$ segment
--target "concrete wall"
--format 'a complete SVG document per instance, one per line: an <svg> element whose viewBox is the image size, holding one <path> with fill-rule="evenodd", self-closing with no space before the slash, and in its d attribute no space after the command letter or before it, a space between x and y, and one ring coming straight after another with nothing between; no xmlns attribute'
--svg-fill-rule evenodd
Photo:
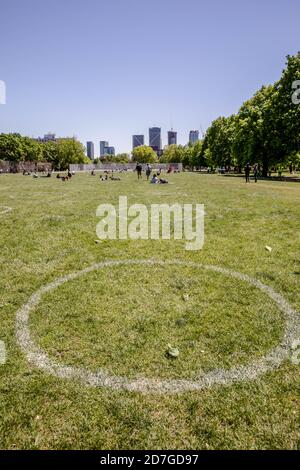
<svg viewBox="0 0 300 470"><path fill-rule="evenodd" d="M73 164L69 165L70 171L80 172L81 171L90 171L94 170L105 171L114 171L125 170L134 171L136 167L136 163L121 164L115 163L101 163L97 165L91 164ZM168 164L153 163L151 166L154 171L159 169L166 170L171 166L173 170L177 170L182 171L182 163L174 164L176 163ZM147 165L142 163L143 170L145 170Z"/></svg>

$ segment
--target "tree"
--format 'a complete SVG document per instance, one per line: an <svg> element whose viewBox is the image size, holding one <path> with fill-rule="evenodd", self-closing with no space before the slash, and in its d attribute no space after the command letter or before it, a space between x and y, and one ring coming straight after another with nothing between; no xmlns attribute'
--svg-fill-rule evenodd
<svg viewBox="0 0 300 470"><path fill-rule="evenodd" d="M300 151L300 104L294 103L292 98L295 91L294 85L300 78L300 52L294 56L287 56L286 68L283 70L282 75L279 81L275 83L274 88L273 111L273 120L272 122L275 134L280 144L281 155L287 157ZM296 95L299 96L299 90Z"/></svg>
<svg viewBox="0 0 300 470"><path fill-rule="evenodd" d="M164 151L163 155L160 160L163 163L182 163L185 157L185 149L184 147L180 145L172 144L164 149Z"/></svg>
<svg viewBox="0 0 300 470"><path fill-rule="evenodd" d="M275 163L282 158L282 148L280 138L274 129L273 120L274 111L273 107L274 93L274 86L264 86L249 100L244 103L240 109L235 124L235 134L233 142L233 154L235 155L238 166L242 167L248 162L251 164L258 163L262 165L263 169L263 175L267 176L270 165Z"/></svg>
<svg viewBox="0 0 300 470"><path fill-rule="evenodd" d="M58 161L58 147L57 142L51 141L47 141L49 142L41 143L41 144L43 160L44 161L51 163L52 163L54 167L57 163Z"/></svg>
<svg viewBox="0 0 300 470"><path fill-rule="evenodd" d="M57 170L66 170L70 164L75 164L90 163L90 161L85 155L85 148L80 142L75 139L61 139L56 143L57 147L57 153L53 162L54 166Z"/></svg>
<svg viewBox="0 0 300 470"><path fill-rule="evenodd" d="M198 168L204 166L204 167L208 167L209 165L205 156L204 149L203 141L200 140L194 144L190 146L191 150L191 155L190 164L194 169L194 167Z"/></svg>
<svg viewBox="0 0 300 470"><path fill-rule="evenodd" d="M27 137L23 137L19 134L0 134L0 159L16 162L21 161L38 161L42 160L42 150L38 142L33 139Z"/></svg>
<svg viewBox="0 0 300 470"><path fill-rule="evenodd" d="M151 147L145 146L141 146L134 148L132 154L132 160L136 162L143 163L154 163L158 161L157 156L153 149Z"/></svg>
<svg viewBox="0 0 300 470"><path fill-rule="evenodd" d="M235 116L231 116L227 118L225 117L220 117L214 121L212 123L206 133L205 140L205 149L209 148L210 152L210 158L214 166L225 166L233 164L232 143L234 138L235 126Z"/></svg>
<svg viewBox="0 0 300 470"><path fill-rule="evenodd" d="M128 163L130 160L129 154L125 153L120 153L122 154L112 155L105 155L100 157L100 161L103 163L119 163L121 164Z"/></svg>

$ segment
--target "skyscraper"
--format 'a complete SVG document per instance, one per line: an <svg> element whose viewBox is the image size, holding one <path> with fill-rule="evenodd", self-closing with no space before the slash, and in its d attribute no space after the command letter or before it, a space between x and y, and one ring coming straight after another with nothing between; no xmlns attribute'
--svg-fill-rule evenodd
<svg viewBox="0 0 300 470"><path fill-rule="evenodd" d="M132 140L132 147L133 149L137 147L145 145L144 144L144 135L133 135Z"/></svg>
<svg viewBox="0 0 300 470"><path fill-rule="evenodd" d="M177 132L176 132L172 130L170 131L168 131L168 143L169 147L171 145L177 145Z"/></svg>
<svg viewBox="0 0 300 470"><path fill-rule="evenodd" d="M94 143L92 141L88 141L87 144L87 155L90 160L94 160Z"/></svg>
<svg viewBox="0 0 300 470"><path fill-rule="evenodd" d="M100 141L100 157L106 155L107 151L106 153L106 148L108 148L109 144L107 141Z"/></svg>
<svg viewBox="0 0 300 470"><path fill-rule="evenodd" d="M161 128L155 127L149 129L149 146L152 147L153 150L158 153L160 152L162 147L161 134Z"/></svg>
<svg viewBox="0 0 300 470"><path fill-rule="evenodd" d="M115 155L115 148L111 146L109 146L105 148L106 154L107 155L111 155L111 156Z"/></svg>
<svg viewBox="0 0 300 470"><path fill-rule="evenodd" d="M189 142L193 144L194 143L198 142L199 140L199 131L197 130L191 130L189 134Z"/></svg>
<svg viewBox="0 0 300 470"><path fill-rule="evenodd" d="M102 157L106 155L115 155L115 148L111 146L108 145L110 144L106 141L100 141L100 157Z"/></svg>

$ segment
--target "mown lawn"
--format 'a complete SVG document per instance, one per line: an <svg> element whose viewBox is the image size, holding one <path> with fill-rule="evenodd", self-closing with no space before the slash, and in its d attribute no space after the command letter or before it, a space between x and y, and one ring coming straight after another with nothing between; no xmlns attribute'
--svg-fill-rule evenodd
<svg viewBox="0 0 300 470"><path fill-rule="evenodd" d="M37 289L62 276L106 260L152 259L158 261L177 260L216 265L249 275L272 287L300 313L300 184L262 181L246 185L243 179L185 173L171 176L169 185L151 185L132 174L121 175L122 182L101 182L88 174L77 174L71 181L63 183L55 178L33 178L20 175L0 175L0 214L7 206L13 210L0 215L0 322L0 338L6 345L7 363L0 366L0 448L5 449L239 449L299 449L299 367L287 361L276 371L265 374L255 381L246 381L227 386L215 386L201 391L176 394L146 394L85 386L76 380L58 379L30 365L16 342L15 331L16 312ZM163 265L157 263L152 266L126 265L103 268L68 282L46 294L30 316L31 336L51 357L65 365L78 366L94 371L102 367L112 375L140 378L193 380L213 369L243 365L264 355L279 343L284 331L284 319L274 302L265 294L244 282L224 275L187 266ZM128 195L128 203L205 203L205 243L202 251L185 251L183 241L108 241L96 244L97 205L104 202L118 204L119 195ZM180 353L178 359L170 360L165 354L168 344L178 348ZM272 253L265 250L266 245L272 247Z"/></svg>

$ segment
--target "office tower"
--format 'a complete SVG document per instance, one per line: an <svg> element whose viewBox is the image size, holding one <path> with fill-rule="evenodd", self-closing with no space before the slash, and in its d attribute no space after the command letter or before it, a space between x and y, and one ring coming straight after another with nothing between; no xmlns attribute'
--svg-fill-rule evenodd
<svg viewBox="0 0 300 470"><path fill-rule="evenodd" d="M199 131L197 130L191 130L189 134L189 142L193 144L199 141Z"/></svg>
<svg viewBox="0 0 300 470"><path fill-rule="evenodd" d="M133 149L137 147L145 145L144 144L144 135L133 135L132 140L132 147Z"/></svg>
<svg viewBox="0 0 300 470"><path fill-rule="evenodd" d="M94 143L92 141L88 141L87 144L87 155L90 160L94 160Z"/></svg>
<svg viewBox="0 0 300 470"><path fill-rule="evenodd" d="M161 128L155 127L149 129L149 145L156 153L160 152L162 147L161 134Z"/></svg>
<svg viewBox="0 0 300 470"><path fill-rule="evenodd" d="M111 146L109 146L105 148L105 154L108 155L114 156L115 154L115 148Z"/></svg>
<svg viewBox="0 0 300 470"><path fill-rule="evenodd" d="M106 155L115 155L115 148L111 146L108 145L110 144L106 141L100 141L100 157L102 157Z"/></svg>
<svg viewBox="0 0 300 470"><path fill-rule="evenodd" d="M172 130L170 131L168 131L168 143L169 147L171 145L177 145L177 132L176 132Z"/></svg>
<svg viewBox="0 0 300 470"><path fill-rule="evenodd" d="M106 149L108 148L109 144L107 141L100 141L100 157L106 155Z"/></svg>

